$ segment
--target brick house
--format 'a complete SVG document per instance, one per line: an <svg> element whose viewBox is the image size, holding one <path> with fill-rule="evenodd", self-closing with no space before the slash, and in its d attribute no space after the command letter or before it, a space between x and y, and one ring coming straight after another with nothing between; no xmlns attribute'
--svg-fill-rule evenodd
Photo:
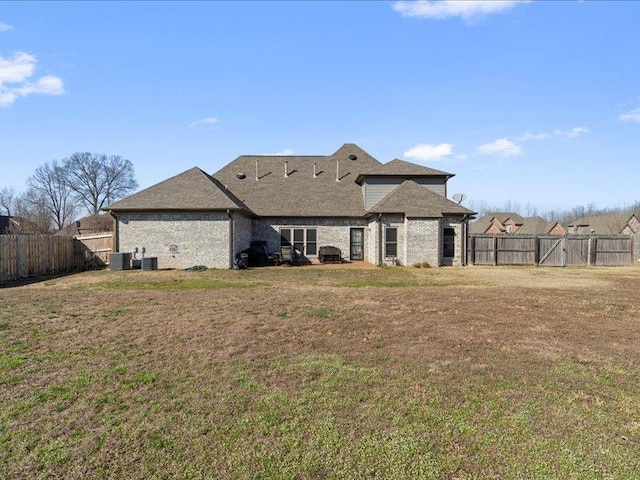
<svg viewBox="0 0 640 480"><path fill-rule="evenodd" d="M613 213L609 214L596 215L580 218L567 223L568 232L572 234L640 234L640 222L635 214L625 214Z"/></svg>
<svg viewBox="0 0 640 480"><path fill-rule="evenodd" d="M157 256L159 268L184 268L199 264L214 268L231 268L235 256L257 240L265 242L269 251L278 252L282 245L291 245L309 261L316 262L320 246L334 246L340 249L345 260L369 262L376 265L393 264L409 265L425 261L432 265L463 265L467 225L474 212L446 198L448 181L452 174L396 159L383 165L355 144L345 144L330 156L241 156L211 175L196 167L132 195L105 208L115 219L115 248L121 252L144 251L146 256Z"/></svg>
<svg viewBox="0 0 640 480"><path fill-rule="evenodd" d="M550 222L538 216L530 217L524 217L516 213L510 212L491 212L484 215L476 221L470 224L469 230L471 234L514 234L565 235L567 232L564 226L559 222Z"/></svg>

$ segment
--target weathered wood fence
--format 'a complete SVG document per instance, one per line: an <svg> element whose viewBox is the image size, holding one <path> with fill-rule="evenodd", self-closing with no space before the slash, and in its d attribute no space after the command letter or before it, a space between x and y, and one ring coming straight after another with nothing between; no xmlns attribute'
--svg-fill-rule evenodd
<svg viewBox="0 0 640 480"><path fill-rule="evenodd" d="M103 233L96 233L76 236L76 254L79 256L78 261L82 263L89 263L93 262L96 265L107 265L109 262L109 254L113 252L113 232L105 232Z"/></svg>
<svg viewBox="0 0 640 480"><path fill-rule="evenodd" d="M573 235L561 236L553 235L483 234L469 236L469 263L477 265L525 265L548 266L613 266L632 265L637 263L640 252L640 235Z"/></svg>
<svg viewBox="0 0 640 480"><path fill-rule="evenodd" d="M113 250L113 233L105 232L74 237L58 235L0 235L0 282L4 282L41 275L98 268L108 264L109 255Z"/></svg>
<svg viewBox="0 0 640 480"><path fill-rule="evenodd" d="M0 235L0 282L4 282L34 276L71 271L76 267L76 257L73 237L69 236L43 235Z"/></svg>

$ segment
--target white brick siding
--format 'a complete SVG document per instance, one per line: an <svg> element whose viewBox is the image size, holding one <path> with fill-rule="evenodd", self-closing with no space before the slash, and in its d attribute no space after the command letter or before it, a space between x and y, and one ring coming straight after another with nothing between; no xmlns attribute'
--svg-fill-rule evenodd
<svg viewBox="0 0 640 480"><path fill-rule="evenodd" d="M317 228L317 245L318 249L322 246L334 246L340 249L344 260L349 260L350 254L350 231L351 227L364 228L364 258L367 259L370 234L367 221L363 218L277 218L272 217L253 220L253 240L262 240L267 241L267 247L270 252L280 252L280 228ZM308 255L309 260L316 260L318 255Z"/></svg>
<svg viewBox="0 0 640 480"><path fill-rule="evenodd" d="M252 240L252 226L253 222L252 219L240 213L233 213L234 235L234 241L233 250L234 256L244 250L249 248Z"/></svg>
<svg viewBox="0 0 640 480"><path fill-rule="evenodd" d="M397 254L395 257L400 265L407 265L406 250L407 228L403 214L383 214L381 220L382 227L381 244L380 248L382 249L383 255L383 262L389 266L392 262L394 257L386 254L385 249L386 238L385 229L388 227L393 227L397 228Z"/></svg>
<svg viewBox="0 0 640 480"><path fill-rule="evenodd" d="M158 256L158 268L186 268L196 265L204 265L210 268L229 268L229 220L226 212L166 212L162 213L118 213L118 252L133 252L136 247L145 249L145 256Z"/></svg>
<svg viewBox="0 0 640 480"><path fill-rule="evenodd" d="M416 263L428 262L432 266L439 266L441 255L441 231L439 219L431 219L409 218L407 221L407 254L406 265L410 266Z"/></svg>

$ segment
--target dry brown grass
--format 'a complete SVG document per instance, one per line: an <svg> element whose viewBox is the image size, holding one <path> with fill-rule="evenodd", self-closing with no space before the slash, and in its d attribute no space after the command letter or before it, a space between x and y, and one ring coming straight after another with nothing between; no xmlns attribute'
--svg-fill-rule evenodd
<svg viewBox="0 0 640 480"><path fill-rule="evenodd" d="M0 477L9 478L413 478L631 478L640 468L637 452L640 447L640 397L637 386L640 361L639 269L635 268L560 269L524 268L363 269L335 268L275 268L244 271L91 272L0 289Z"/></svg>

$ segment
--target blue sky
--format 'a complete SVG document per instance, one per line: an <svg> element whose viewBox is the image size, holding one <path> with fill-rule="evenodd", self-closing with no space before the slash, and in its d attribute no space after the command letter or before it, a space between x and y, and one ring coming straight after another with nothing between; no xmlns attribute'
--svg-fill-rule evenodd
<svg viewBox="0 0 640 480"><path fill-rule="evenodd" d="M636 2L360 2L225 2L1 3L0 17L0 186L23 190L26 180L40 164L84 151L123 155L134 163L141 189L197 165L211 174L240 154L330 154L345 142L355 142L384 163L396 157L455 173L448 193L465 192L468 205L477 202L499 205L509 200L545 209L564 208L594 202L601 207L630 204L640 199L640 3Z"/></svg>

